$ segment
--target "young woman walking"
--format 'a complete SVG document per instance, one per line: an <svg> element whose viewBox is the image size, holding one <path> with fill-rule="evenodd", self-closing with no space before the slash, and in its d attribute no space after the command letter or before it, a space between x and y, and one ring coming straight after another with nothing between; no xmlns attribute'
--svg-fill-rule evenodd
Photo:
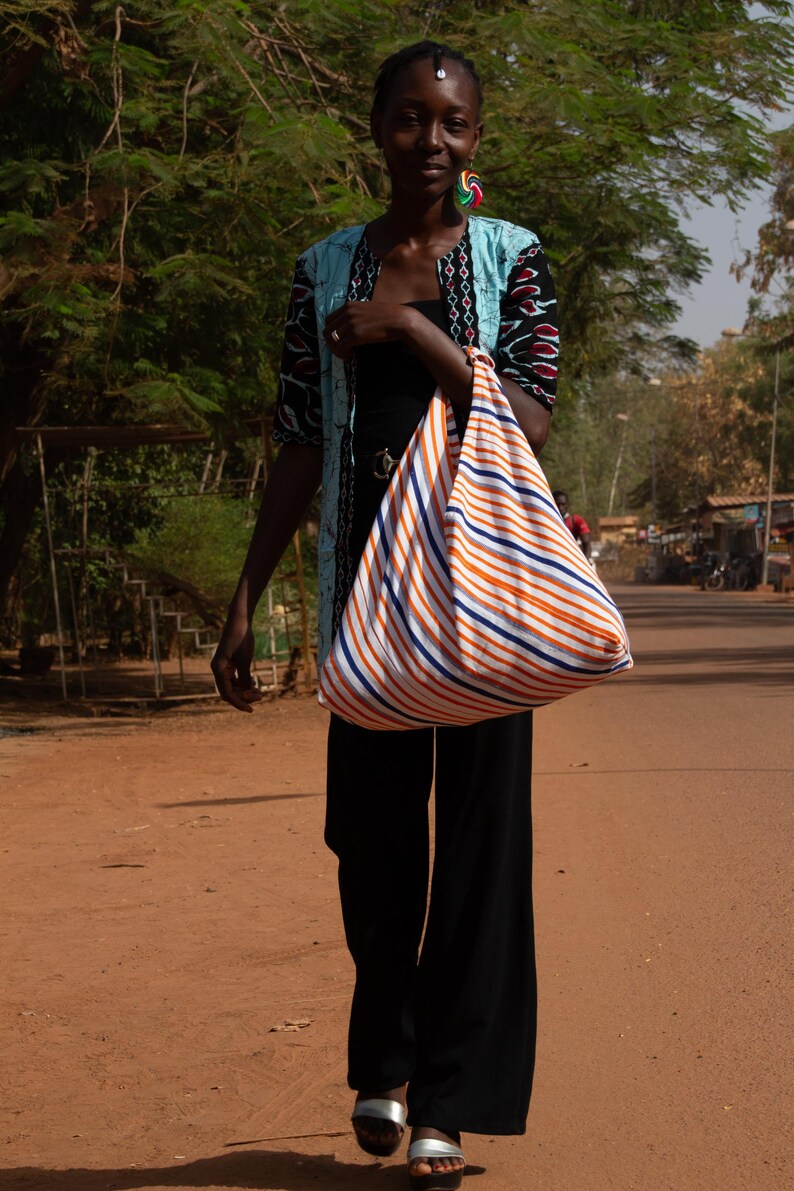
<svg viewBox="0 0 794 1191"><path fill-rule="evenodd" d="M320 539L320 662L327 653L391 472L440 384L463 429L471 402L472 372L464 349L473 344L489 351L517 420L536 452L546 440L553 401L557 342L553 285L536 235L512 224L466 214L481 185L472 170L482 134L480 81L472 62L447 46L423 41L387 58L377 75L371 129L391 181L391 200L385 213L366 226L344 229L308 249L297 262L286 328L274 438L283 444L270 474L247 559L212 666L221 696L239 710L252 711L252 619L257 602L321 482L323 487ZM464 1164L459 1133L522 1134L525 1130L534 1062L536 1001L531 884L531 711L466 726L395 732L369 731L332 717L329 730L326 841L337 856L345 933L357 971L349 1034L349 1085L357 1093L352 1122L361 1148L381 1157L397 1151L407 1122L413 1130L408 1156L411 1185L424 1191L461 1186ZM429 905L429 793L435 778L436 837Z"/></svg>

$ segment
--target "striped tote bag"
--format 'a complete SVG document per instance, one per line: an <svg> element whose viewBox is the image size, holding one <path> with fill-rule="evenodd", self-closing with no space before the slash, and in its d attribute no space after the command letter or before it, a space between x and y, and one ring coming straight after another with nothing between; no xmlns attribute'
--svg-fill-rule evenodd
<svg viewBox="0 0 794 1191"><path fill-rule="evenodd" d="M513 414L488 357L478 349L468 349L474 375L472 408L462 442L458 436L451 407L438 389L388 485L331 649L319 673L319 701L348 722L373 729L401 730L431 725L461 725L543 705L632 666L627 635L620 613L561 519L544 475Z"/></svg>

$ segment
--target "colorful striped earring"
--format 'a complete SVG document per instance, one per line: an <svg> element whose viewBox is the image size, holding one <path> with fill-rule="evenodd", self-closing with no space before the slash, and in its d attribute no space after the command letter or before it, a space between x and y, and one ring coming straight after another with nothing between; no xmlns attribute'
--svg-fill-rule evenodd
<svg viewBox="0 0 794 1191"><path fill-rule="evenodd" d="M455 188L458 201L464 209L476 209L483 200L483 188L481 179L477 172L470 168L462 171Z"/></svg>

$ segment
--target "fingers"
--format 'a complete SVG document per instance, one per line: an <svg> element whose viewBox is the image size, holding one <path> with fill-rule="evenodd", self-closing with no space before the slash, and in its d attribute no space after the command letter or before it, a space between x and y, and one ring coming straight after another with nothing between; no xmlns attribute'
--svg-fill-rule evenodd
<svg viewBox="0 0 794 1191"><path fill-rule="evenodd" d="M211 666L218 693L223 700L240 711L249 713L253 711L252 703L260 700L262 696L253 683L249 675L248 685L242 685L236 677L236 668L231 659L215 654Z"/></svg>
<svg viewBox="0 0 794 1191"><path fill-rule="evenodd" d="M353 355L356 348L368 340L365 330L367 324L366 320L372 318L371 303L353 302L346 302L329 316L324 325L323 334L324 340L331 353L342 359L348 359ZM362 319L365 320L362 328Z"/></svg>
<svg viewBox="0 0 794 1191"><path fill-rule="evenodd" d="M346 325L349 321L346 315L346 304L332 313L326 321L323 332L324 341L331 352L339 358L345 358L352 352L352 345L345 346L345 336L350 328Z"/></svg>
<svg viewBox="0 0 794 1191"><path fill-rule="evenodd" d="M343 359L350 358L357 348L365 344L385 342L400 338L406 324L406 308L399 304L390 303L353 301L347 302L329 315L323 327L324 342L333 355Z"/></svg>

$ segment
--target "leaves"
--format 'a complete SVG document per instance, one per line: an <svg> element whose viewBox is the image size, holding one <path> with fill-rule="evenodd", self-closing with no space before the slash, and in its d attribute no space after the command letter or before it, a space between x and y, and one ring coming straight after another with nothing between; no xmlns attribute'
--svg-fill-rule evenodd
<svg viewBox="0 0 794 1191"><path fill-rule="evenodd" d="M74 423L179 415L217 424L260 413L274 401L288 286L295 255L336 227L373 218L382 207L383 189L367 126L377 62L412 36L434 36L472 54L484 81L486 135L479 158L486 187L485 213L536 229L553 263L561 300L563 356L562 428L581 390L609 405L611 382L600 388L599 377L640 373L652 354L691 358L692 346L670 335L679 291L700 277L707 259L679 227L680 209L694 197L737 204L768 175L770 157L764 115L785 103L792 77L791 5L773 0L760 18L749 2L703 0L451 0L431 5L395 0L263 0L255 6L234 0L144 0L129 11L107 1L77 6L63 0L0 0L0 143L0 380L7 395L0 411L0 475L17 458L13 427L35 419Z"/></svg>

